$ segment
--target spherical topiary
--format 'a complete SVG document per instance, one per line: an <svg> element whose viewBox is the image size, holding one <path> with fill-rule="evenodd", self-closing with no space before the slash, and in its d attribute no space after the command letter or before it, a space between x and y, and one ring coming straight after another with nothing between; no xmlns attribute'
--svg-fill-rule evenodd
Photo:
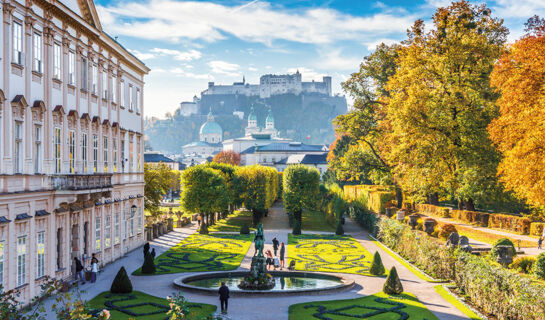
<svg viewBox="0 0 545 320"><path fill-rule="evenodd" d="M403 291L403 287L400 280L396 270L395 265L390 271L390 272L383 287L383 290L386 294L395 295L401 294Z"/></svg>
<svg viewBox="0 0 545 320"><path fill-rule="evenodd" d="M344 235L344 229L342 224L340 220L337 224L337 226L335 234L338 235Z"/></svg>
<svg viewBox="0 0 545 320"><path fill-rule="evenodd" d="M208 228L206 223L203 222L201 225L201 227L199 229L199 234L209 234Z"/></svg>
<svg viewBox="0 0 545 320"><path fill-rule="evenodd" d="M143 274L152 274L156 272L155 264L154 263L154 259L150 252L145 257L143 265L141 269Z"/></svg>
<svg viewBox="0 0 545 320"><path fill-rule="evenodd" d="M444 224L439 228L439 232L438 236L443 239L447 239L450 235L452 233L457 231L456 227L452 224Z"/></svg>
<svg viewBox="0 0 545 320"><path fill-rule="evenodd" d="M490 256L494 258L495 258L498 256L497 247L501 245L502 246L508 246L512 247L512 251L515 256L516 254L516 252L515 247L512 241L506 238L501 238L494 243L491 250L490 251Z"/></svg>
<svg viewBox="0 0 545 320"><path fill-rule="evenodd" d="M382 275L385 273L385 269L383 264L381 260L380 254L376 251L373 257L372 264L371 263L370 273L373 275Z"/></svg>
<svg viewBox="0 0 545 320"><path fill-rule="evenodd" d="M535 275L542 279L545 279L545 251L537 256L536 262L534 264L534 271Z"/></svg>
<svg viewBox="0 0 545 320"><path fill-rule="evenodd" d="M241 226L240 230L240 234L248 234L250 233L250 229L247 223L245 223Z"/></svg>
<svg viewBox="0 0 545 320"><path fill-rule="evenodd" d="M298 220L296 220L294 224L293 231L292 230L293 235L300 235L301 233L301 222Z"/></svg>
<svg viewBox="0 0 545 320"><path fill-rule="evenodd" d="M119 270L117 274L112 283L110 290L111 293L131 293L133 290L132 284L128 276L124 267L122 266Z"/></svg>

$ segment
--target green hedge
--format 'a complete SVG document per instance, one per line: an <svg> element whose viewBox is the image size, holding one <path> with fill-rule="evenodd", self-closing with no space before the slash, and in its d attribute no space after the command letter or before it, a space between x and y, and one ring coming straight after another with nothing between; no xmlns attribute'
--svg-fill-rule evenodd
<svg viewBox="0 0 545 320"><path fill-rule="evenodd" d="M408 227L392 219L381 219L377 225L379 229L379 239L392 249L428 273L437 278L453 280L463 295L467 295L475 306L487 313L493 314L496 318L514 320L537 319L545 320L545 303L544 286L527 277L522 276L517 273L504 268L481 257L471 255L458 250L448 249L436 240L413 231Z"/></svg>

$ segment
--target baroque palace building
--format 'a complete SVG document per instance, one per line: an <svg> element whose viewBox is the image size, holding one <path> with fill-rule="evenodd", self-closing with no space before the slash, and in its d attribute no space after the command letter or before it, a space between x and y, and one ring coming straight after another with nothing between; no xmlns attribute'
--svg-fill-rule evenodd
<svg viewBox="0 0 545 320"><path fill-rule="evenodd" d="M144 244L143 112L143 77L150 71L147 67L103 31L92 0L2 0L0 66L0 282L5 289L19 289L24 303L40 293L40 285L47 276L57 279L68 279L74 276L73 257L83 257L88 266L91 254L95 253L103 266Z"/></svg>

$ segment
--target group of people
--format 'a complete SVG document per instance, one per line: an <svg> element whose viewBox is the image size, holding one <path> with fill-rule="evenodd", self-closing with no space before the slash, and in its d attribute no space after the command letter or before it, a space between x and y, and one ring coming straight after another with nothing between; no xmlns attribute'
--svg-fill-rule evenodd
<svg viewBox="0 0 545 320"><path fill-rule="evenodd" d="M267 270L268 270L280 268L281 270L284 268L285 260L285 247L283 242L279 242L275 236L272 241L273 246L274 256L273 255L269 249L266 253L267 259L266 258Z"/></svg>
<svg viewBox="0 0 545 320"><path fill-rule="evenodd" d="M75 280L78 281L78 277L80 280L82 285L86 283L84 275L84 266L80 259L77 258L79 257L74 257L75 271L76 271ZM95 283L97 278L98 268L98 264L99 262L94 253L93 253L91 258L90 271L91 272L90 281L91 283ZM85 258L82 259L85 261Z"/></svg>

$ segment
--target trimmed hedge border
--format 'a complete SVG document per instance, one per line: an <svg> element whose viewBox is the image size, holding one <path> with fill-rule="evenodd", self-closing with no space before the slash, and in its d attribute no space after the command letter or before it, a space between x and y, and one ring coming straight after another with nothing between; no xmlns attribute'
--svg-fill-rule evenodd
<svg viewBox="0 0 545 320"><path fill-rule="evenodd" d="M434 288L438 294L442 296L446 300L455 306L459 310L462 312L472 320L487 320L488 318L472 307L467 304L450 290L447 286L443 284L444 285L436 285Z"/></svg>

